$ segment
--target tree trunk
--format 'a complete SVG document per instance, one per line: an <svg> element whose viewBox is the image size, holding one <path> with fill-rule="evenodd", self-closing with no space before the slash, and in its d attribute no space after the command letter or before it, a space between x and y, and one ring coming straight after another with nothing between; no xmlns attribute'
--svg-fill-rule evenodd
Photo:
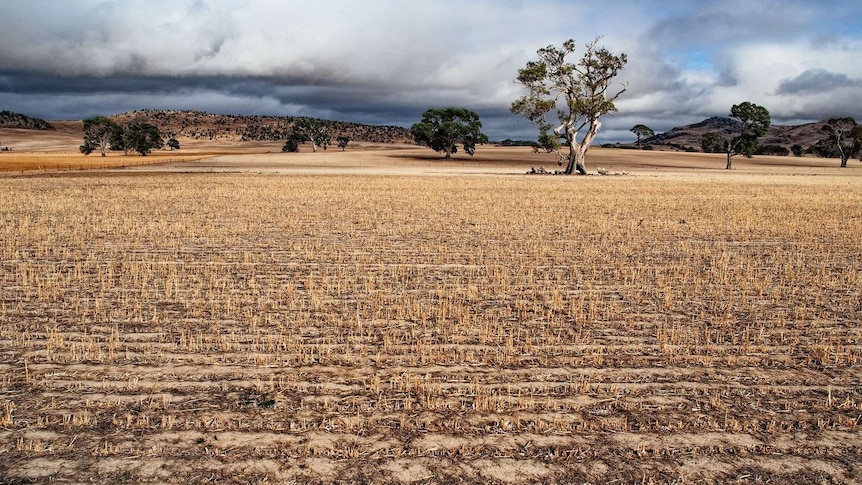
<svg viewBox="0 0 862 485"><path fill-rule="evenodd" d="M579 175L588 175L585 167L585 154L576 153L575 162L575 168Z"/></svg>
<svg viewBox="0 0 862 485"><path fill-rule="evenodd" d="M585 153L581 153L581 151L577 149L573 150L570 150L568 164L565 171L565 174L570 175L574 174L576 170L579 175L586 175L587 173L585 167Z"/></svg>
<svg viewBox="0 0 862 485"><path fill-rule="evenodd" d="M564 172L567 176L573 174L575 166L575 161L574 152L570 150L570 152L568 158L568 163L566 168Z"/></svg>
<svg viewBox="0 0 862 485"><path fill-rule="evenodd" d="M732 153L728 152L727 154L727 158L726 169L731 169L732 165Z"/></svg>
<svg viewBox="0 0 862 485"><path fill-rule="evenodd" d="M571 175L576 172L581 175L586 175L585 160L586 154L602 123L596 118L590 122L588 131L580 142L577 141L577 133L571 123L566 128L566 141L569 148L569 162L566 169L565 174Z"/></svg>
<svg viewBox="0 0 862 485"><path fill-rule="evenodd" d="M847 166L849 157L842 156L841 159L841 163L840 167L842 168L846 168Z"/></svg>

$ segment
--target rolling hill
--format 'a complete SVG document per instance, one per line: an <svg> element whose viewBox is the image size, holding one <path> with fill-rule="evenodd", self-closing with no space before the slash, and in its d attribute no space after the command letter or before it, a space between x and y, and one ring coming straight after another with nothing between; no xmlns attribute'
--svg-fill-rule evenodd
<svg viewBox="0 0 862 485"><path fill-rule="evenodd" d="M51 129L52 125L42 119L28 116L23 114L17 113L10 111L4 110L0 112L0 128L26 129L31 130L38 130L42 131Z"/></svg>
<svg viewBox="0 0 862 485"><path fill-rule="evenodd" d="M738 122L730 118L720 117L711 117L700 122L688 125L677 127L644 140L643 143L656 149L673 149L680 150L693 149L700 151L702 136L708 133L715 133L725 136L729 136L733 133ZM760 139L760 146L777 145L788 149L797 144L807 149L824 138L821 128L826 124L826 120L799 125L772 125L765 136Z"/></svg>
<svg viewBox="0 0 862 485"><path fill-rule="evenodd" d="M288 137L296 117L287 117L252 115L234 115L216 114L194 111L158 110L140 110L109 116L114 121L121 124L136 122L145 122L157 126L162 133L200 140L239 141L282 141ZM412 143L413 139L408 129L396 126L381 126L339 121L323 120L328 123L333 140L338 136L346 136L356 142L385 143Z"/></svg>
<svg viewBox="0 0 862 485"><path fill-rule="evenodd" d="M275 116L216 114L198 111L145 109L112 115L111 119L120 124L145 122L157 126L163 134L181 139L198 141L204 143L276 142L286 140L297 117ZM656 150L701 151L701 139L706 132L728 135L734 132L736 121L726 117L711 117L700 122L671 129L644 140L644 145ZM69 145L69 150L75 150L80 140L82 121L54 121L49 123L44 120L9 111L0 111L0 129L4 130L7 140L11 134L37 130L58 139L53 145L64 144ZM355 142L378 143L413 143L413 138L408 129L390 125L372 125L340 121L323 120L329 124L331 137L346 136ZM827 120L798 125L772 125L766 135L759 140L761 145L774 145L789 149L797 144L807 149L825 137L820 130ZM635 148L634 142L605 145L623 148ZM23 143L19 141L17 145L25 149Z"/></svg>

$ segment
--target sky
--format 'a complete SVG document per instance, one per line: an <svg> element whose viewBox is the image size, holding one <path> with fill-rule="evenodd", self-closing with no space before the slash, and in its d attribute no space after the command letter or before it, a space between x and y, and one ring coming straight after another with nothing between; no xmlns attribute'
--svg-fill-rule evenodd
<svg viewBox="0 0 862 485"><path fill-rule="evenodd" d="M536 58L537 49L573 38L580 47L571 60L579 59L585 44L601 36L599 44L629 59L612 86L629 85L617 102L617 112L604 118L598 141L633 141L632 126L643 123L658 133L713 116L727 116L731 106L747 100L769 109L774 124L797 124L848 115L862 122L862 0L590 0L115 0L0 0L0 108L50 120L76 119L140 109L188 109L214 113L320 117L335 120L409 127L430 107L464 106L478 113L490 139L535 139L537 129L508 109L525 90L515 82L517 70Z"/></svg>

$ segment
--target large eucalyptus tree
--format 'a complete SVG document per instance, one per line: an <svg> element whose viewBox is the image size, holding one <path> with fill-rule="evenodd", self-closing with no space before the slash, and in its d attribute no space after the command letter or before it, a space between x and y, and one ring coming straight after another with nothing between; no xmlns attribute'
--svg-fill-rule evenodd
<svg viewBox="0 0 862 485"><path fill-rule="evenodd" d="M518 70L517 82L528 90L528 94L515 101L511 107L512 111L524 116L539 127L541 137L547 137L552 126L547 120L547 114L556 109L560 124L552 131L568 148L568 162L564 173L572 174L576 171L580 174L586 174L585 157L601 126L600 117L616 110L615 101L628 87L624 82L618 91L609 92L610 84L627 62L627 56L623 53L616 55L598 45L599 37L586 45L586 51L577 62L571 62L566 58L576 50L575 40L568 40L560 47L550 45L537 51L539 60L528 62L524 68Z"/></svg>

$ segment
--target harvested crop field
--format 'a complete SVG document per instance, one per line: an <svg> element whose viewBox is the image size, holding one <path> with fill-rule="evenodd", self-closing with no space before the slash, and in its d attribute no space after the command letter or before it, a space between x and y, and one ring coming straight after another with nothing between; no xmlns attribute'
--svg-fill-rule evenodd
<svg viewBox="0 0 862 485"><path fill-rule="evenodd" d="M849 483L862 481L862 255L862 177L777 175L600 177L310 175L128 172L2 177L0 189L0 482L315 483L696 483Z"/></svg>

